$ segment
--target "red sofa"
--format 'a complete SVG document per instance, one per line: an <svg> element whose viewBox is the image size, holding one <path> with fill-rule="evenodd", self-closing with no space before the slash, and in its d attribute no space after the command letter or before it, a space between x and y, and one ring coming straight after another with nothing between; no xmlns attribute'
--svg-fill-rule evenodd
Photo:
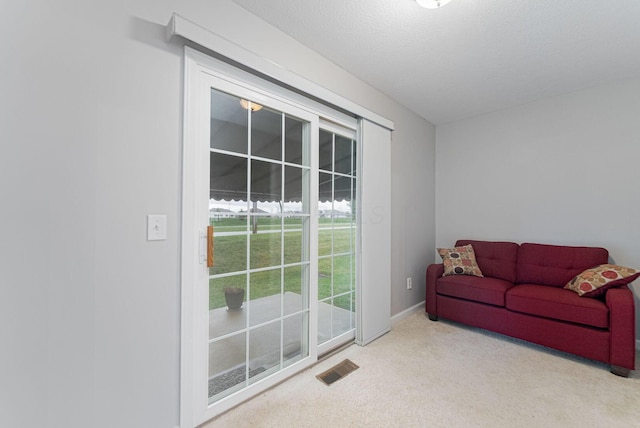
<svg viewBox="0 0 640 428"><path fill-rule="evenodd" d="M459 240L455 247L471 244L483 277L467 275L443 275L444 264L431 264L426 270L426 311L431 321L437 321L439 317L492 331L609 364L613 374L626 377L635 367L635 318L633 293L626 285L608 289L604 295L597 298L581 297L573 291L562 288L574 277L586 269L608 262L608 252L605 248L563 246L523 243Z"/></svg>

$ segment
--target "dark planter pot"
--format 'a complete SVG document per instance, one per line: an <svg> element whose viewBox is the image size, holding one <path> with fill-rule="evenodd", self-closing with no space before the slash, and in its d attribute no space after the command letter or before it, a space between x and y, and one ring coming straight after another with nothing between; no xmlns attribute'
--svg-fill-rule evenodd
<svg viewBox="0 0 640 428"><path fill-rule="evenodd" d="M233 311L241 310L244 298L245 289L241 288L225 288L224 290L225 294L225 298L228 310Z"/></svg>

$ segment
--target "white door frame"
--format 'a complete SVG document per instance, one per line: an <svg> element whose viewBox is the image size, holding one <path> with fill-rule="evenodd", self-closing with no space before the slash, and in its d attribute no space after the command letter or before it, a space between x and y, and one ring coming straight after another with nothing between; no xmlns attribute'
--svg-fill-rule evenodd
<svg viewBox="0 0 640 428"><path fill-rule="evenodd" d="M185 101L183 165L182 251L181 398L181 425L187 427L202 423L309 366L317 361L317 298L310 298L309 319L309 356L245 389L209 405L207 392L208 366L208 286L209 271L204 262L202 237L208 224L208 181L201 179L209 174L209 157L201 154L209 152L209 127L208 118L211 87L288 112L311 123L311 152L317 151L319 115L303 108L294 100L281 95L282 89L277 87L274 92L255 85L251 76L240 79L235 76L244 74L236 69L193 50L187 48L185 54ZM317 204L312 203L310 211L311 236L310 247L310 296L317 296L317 236L313 231L317 230ZM317 157L312 156L311 171L311 200L317 200L318 185L317 180ZM332 120L345 126L353 126L354 119L333 114Z"/></svg>
<svg viewBox="0 0 640 428"><path fill-rule="evenodd" d="M208 112L209 92L201 90L204 79L213 76L252 88L252 99L259 103L261 93L283 103L295 106L305 106L314 114L345 127L358 130L359 150L358 160L361 166L367 165L358 176L360 187L359 201L363 242L362 255L359 261L359 281L357 285L357 315L356 330L357 342L364 345L390 329L390 263L389 259L390 237L390 161L390 129L368 121L359 120L296 93L286 91L281 87L185 46L184 75L183 183L182 205L181 340L180 423L182 428L193 427L238 404L250 396L236 393L216 403L214 410L208 404L208 394L200 391L201 386L196 379L197 367L203 363L197 358L206 358L207 350L201 352L203 344L197 338L208 337L207 325L200 322L193 310L197 304L203 305L197 312L208 313L207 299L201 296L209 290L198 289L194 285L208 277L208 269L198 269L200 239L198 230L207 224L208 218L203 223L193 213L209 211L197 205L209 200L205 190L198 190L198 180L208 168L208 157L198 159L200 148L193 141L208 142L209 121L194 113L194 109ZM317 337L310 336L310 357L256 383L266 389L290 376L294 371L313 364L317 358ZM368 246L363 236L370 232L376 245ZM374 184L382 179L382 187L366 189L370 178ZM317 229L317 212L311 212L312 230ZM367 142L367 136L373 137L370 146ZM317 299L311 299L312 305L317 305ZM373 299L366 296L372 292ZM362 285L364 279L368 284Z"/></svg>

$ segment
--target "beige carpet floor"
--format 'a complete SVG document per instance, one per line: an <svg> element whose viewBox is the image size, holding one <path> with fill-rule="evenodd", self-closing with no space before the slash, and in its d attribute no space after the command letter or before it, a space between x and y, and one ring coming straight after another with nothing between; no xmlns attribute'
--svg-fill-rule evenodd
<svg viewBox="0 0 640 428"><path fill-rule="evenodd" d="M330 357L311 368L209 422L205 427L508 427L640 427L640 370L633 371L628 379L611 374L605 365L484 331L444 321L431 322L421 313L411 316L394 326L392 331L365 347L353 345ZM361 368L329 386L324 385L315 376L348 358Z"/></svg>

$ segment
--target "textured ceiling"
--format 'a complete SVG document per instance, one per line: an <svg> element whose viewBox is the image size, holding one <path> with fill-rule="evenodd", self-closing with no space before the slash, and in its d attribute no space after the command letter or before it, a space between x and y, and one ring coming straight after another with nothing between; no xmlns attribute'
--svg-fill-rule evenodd
<svg viewBox="0 0 640 428"><path fill-rule="evenodd" d="M640 76L640 0L455 0L439 10L422 9L414 0L233 0L238 4L435 124L445 123L612 81Z"/></svg>

